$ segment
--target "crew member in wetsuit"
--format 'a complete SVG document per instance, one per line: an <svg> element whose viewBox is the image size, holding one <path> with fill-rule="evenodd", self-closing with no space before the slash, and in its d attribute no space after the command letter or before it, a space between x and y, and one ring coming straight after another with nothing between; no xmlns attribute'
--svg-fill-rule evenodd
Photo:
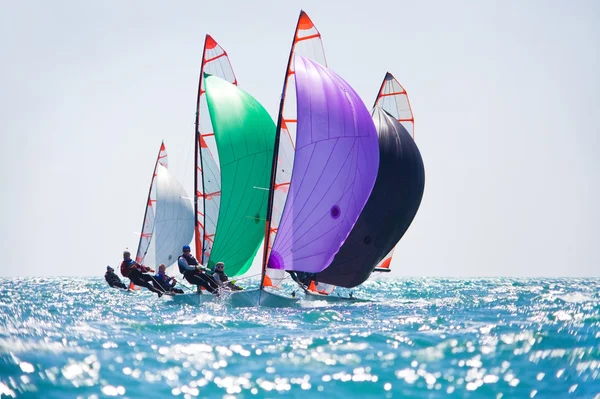
<svg viewBox="0 0 600 399"><path fill-rule="evenodd" d="M183 274L185 280L192 284L196 285L198 288L198 292L200 292L200 287L204 288L211 293L218 294L218 286L212 277L204 273L209 270L199 265L196 259L191 254L190 246L183 246L183 254L178 257L178 265L180 273Z"/></svg>
<svg viewBox="0 0 600 399"><path fill-rule="evenodd" d="M228 281L228 277L224 271L224 262L217 262L215 266L212 276L219 286L223 288L223 287L227 288L232 291L237 291L244 289L234 284L230 281Z"/></svg>
<svg viewBox="0 0 600 399"><path fill-rule="evenodd" d="M124 289L129 289L126 285L122 283L121 279L114 273L114 269L112 267L108 266L107 265L107 270L104 276L106 281L109 285L110 287L114 288L116 287Z"/></svg>
<svg viewBox="0 0 600 399"><path fill-rule="evenodd" d="M288 271L287 272L289 273L293 280L300 284L300 285L308 287L313 279L315 275L315 273L304 272Z"/></svg>
<svg viewBox="0 0 600 399"><path fill-rule="evenodd" d="M149 282L152 281L152 276L143 273L151 272L155 272L151 268L141 265L134 261L130 256L130 252L127 250L123 252L123 257L124 259L121 265L121 273L124 277L128 277L133 284L135 285L144 287L155 293L160 297L163 295L163 292L158 290L152 286Z"/></svg>
<svg viewBox="0 0 600 399"><path fill-rule="evenodd" d="M174 288L176 283L176 279L167 275L166 274L166 267L164 264L160 264L158 269L158 273L154 277L153 285L158 289L162 290L166 293L173 293L182 294L185 292L178 288Z"/></svg>

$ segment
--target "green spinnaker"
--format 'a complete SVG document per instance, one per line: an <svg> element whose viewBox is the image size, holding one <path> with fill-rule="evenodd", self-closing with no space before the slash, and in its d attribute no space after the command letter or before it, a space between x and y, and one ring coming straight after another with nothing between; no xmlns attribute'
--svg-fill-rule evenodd
<svg viewBox="0 0 600 399"><path fill-rule="evenodd" d="M276 127L271 117L260 103L246 92L228 82L217 77L205 74L205 87L208 107L217 145L221 175L221 199L216 231L208 266L212 267L218 262L224 262L226 273L230 276L239 276L249 269L264 237L266 215Z"/></svg>

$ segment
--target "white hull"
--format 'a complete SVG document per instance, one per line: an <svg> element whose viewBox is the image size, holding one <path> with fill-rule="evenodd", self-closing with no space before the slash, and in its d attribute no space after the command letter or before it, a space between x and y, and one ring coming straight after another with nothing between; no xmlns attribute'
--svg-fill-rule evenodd
<svg viewBox="0 0 600 399"><path fill-rule="evenodd" d="M299 299L292 298L268 291L256 289L242 291L224 292L218 297L211 294L202 294L192 293L175 295L171 297L173 302L194 305L200 305L209 302L220 302L235 307L254 307L258 306L273 307L298 307Z"/></svg>

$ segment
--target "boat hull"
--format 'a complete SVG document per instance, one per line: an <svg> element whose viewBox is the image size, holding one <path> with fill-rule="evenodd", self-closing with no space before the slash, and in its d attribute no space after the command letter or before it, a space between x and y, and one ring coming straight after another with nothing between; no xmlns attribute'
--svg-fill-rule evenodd
<svg viewBox="0 0 600 399"><path fill-rule="evenodd" d="M305 300L310 301L323 301L331 303L344 303L367 302L371 302L371 300L352 297L345 297L334 295L326 295L312 292L308 291L305 291Z"/></svg>
<svg viewBox="0 0 600 399"><path fill-rule="evenodd" d="M173 302L177 303L193 305L201 305L210 302L220 302L228 305L232 307L255 307L259 306L270 307L298 307L299 299L289 297L265 290L256 289L223 293L218 297L211 294L201 294L193 293L176 295L171 297Z"/></svg>

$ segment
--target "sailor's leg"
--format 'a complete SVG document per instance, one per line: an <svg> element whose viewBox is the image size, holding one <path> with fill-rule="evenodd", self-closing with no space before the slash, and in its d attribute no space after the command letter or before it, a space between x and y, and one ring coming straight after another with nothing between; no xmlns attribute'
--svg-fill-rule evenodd
<svg viewBox="0 0 600 399"><path fill-rule="evenodd" d="M212 293L215 292L215 288L211 286L203 279L201 274L187 274L189 275L183 277L192 284L205 288L208 291Z"/></svg>
<svg viewBox="0 0 600 399"><path fill-rule="evenodd" d="M140 286L144 287L153 292L158 294L159 298L163 293L152 286L148 281L152 279L150 275L141 274L139 277L133 280L134 284Z"/></svg>

